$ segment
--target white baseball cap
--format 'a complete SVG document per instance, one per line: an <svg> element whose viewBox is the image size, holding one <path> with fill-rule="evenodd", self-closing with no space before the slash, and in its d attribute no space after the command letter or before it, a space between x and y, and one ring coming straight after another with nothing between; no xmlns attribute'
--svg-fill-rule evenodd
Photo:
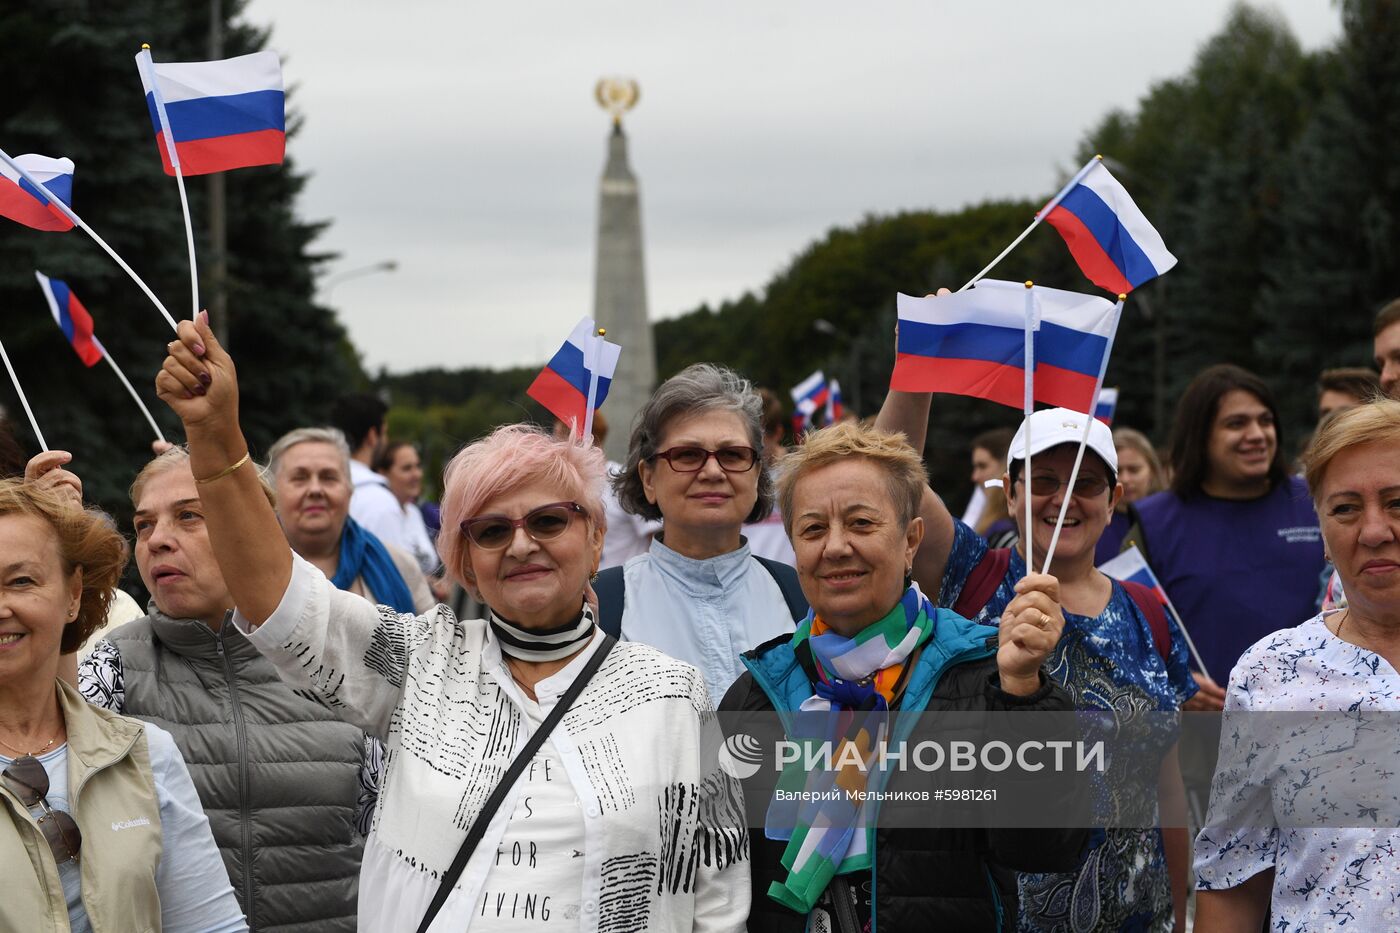
<svg viewBox="0 0 1400 933"><path fill-rule="evenodd" d="M1008 453L1008 462L1025 459L1026 434L1029 423L1031 438L1030 456L1033 457L1062 444L1079 444L1083 436L1086 419L1090 423L1087 446L1102 459L1116 477L1118 470L1118 459L1111 431L1106 424L1083 413L1064 408L1054 408L1037 411L1024 421L1012 440Z"/></svg>

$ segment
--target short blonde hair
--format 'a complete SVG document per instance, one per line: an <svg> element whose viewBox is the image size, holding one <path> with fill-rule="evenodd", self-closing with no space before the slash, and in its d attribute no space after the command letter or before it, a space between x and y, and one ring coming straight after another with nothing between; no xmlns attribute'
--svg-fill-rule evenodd
<svg viewBox="0 0 1400 933"><path fill-rule="evenodd" d="M909 445L903 433L885 431L851 422L841 422L806 435L804 443L790 451L783 460L778 485L778 501L787 534L791 537L793 504L796 484L809 472L854 457L867 459L884 473L888 492L905 528L916 517L928 480L921 460Z"/></svg>
<svg viewBox="0 0 1400 933"><path fill-rule="evenodd" d="M188 467L190 457L186 447L177 445L158 455L146 464L137 474L129 490L129 498L134 509L139 508L139 501L145 487L155 476L179 467ZM270 482L268 470L258 465L258 479L264 495L275 510L276 506L276 493Z"/></svg>
<svg viewBox="0 0 1400 933"><path fill-rule="evenodd" d="M65 498L51 490L41 488L20 479L0 480L0 516L16 514L40 519L52 529L56 537L58 553L65 573L70 574L78 567L83 569L79 608L76 618L65 625L61 637L60 654L72 654L105 622L115 588L127 561L128 547L111 518L103 512L75 507Z"/></svg>
<svg viewBox="0 0 1400 933"><path fill-rule="evenodd" d="M1334 458L1341 452L1351 446L1373 442L1400 442L1400 401L1379 399L1374 401L1336 410L1321 422L1302 458L1305 478L1316 506L1319 500L1326 472Z"/></svg>

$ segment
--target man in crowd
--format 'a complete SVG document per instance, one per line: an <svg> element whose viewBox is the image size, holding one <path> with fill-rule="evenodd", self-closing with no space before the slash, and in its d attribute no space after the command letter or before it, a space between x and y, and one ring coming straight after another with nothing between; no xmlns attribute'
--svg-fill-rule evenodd
<svg viewBox="0 0 1400 933"><path fill-rule="evenodd" d="M1318 419L1319 423L1334 411L1369 401L1383 394L1380 382L1375 372L1363 367L1330 369L1323 371L1318 380Z"/></svg>
<svg viewBox="0 0 1400 933"><path fill-rule="evenodd" d="M388 486L386 478L372 469L372 465L387 443L387 405L374 395L362 393L344 396L337 401L333 411L332 422L345 436L351 451L351 483L353 490L349 514L361 526L387 544L411 552L411 543L407 536L403 509Z"/></svg>

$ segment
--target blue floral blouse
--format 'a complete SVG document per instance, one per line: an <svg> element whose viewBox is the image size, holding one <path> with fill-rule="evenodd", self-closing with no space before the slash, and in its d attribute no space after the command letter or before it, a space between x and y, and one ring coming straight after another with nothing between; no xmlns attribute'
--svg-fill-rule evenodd
<svg viewBox="0 0 1400 933"><path fill-rule="evenodd" d="M1319 615L1297 627L1276 632L1250 647L1233 670L1228 687L1220 751L1207 820L1195 843L1194 862L1198 890L1234 888L1260 872L1274 868L1271 929L1280 933L1400 931L1400 738L1394 713L1400 712L1400 674L1378 655L1335 636Z"/></svg>

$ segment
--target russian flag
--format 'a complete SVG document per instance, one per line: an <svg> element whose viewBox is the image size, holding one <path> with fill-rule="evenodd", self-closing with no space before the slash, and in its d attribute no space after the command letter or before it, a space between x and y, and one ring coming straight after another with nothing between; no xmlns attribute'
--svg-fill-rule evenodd
<svg viewBox="0 0 1400 933"><path fill-rule="evenodd" d="M1112 424L1119 396L1119 389L1106 387L1101 389L1094 412L1094 417L1108 425Z"/></svg>
<svg viewBox="0 0 1400 933"><path fill-rule="evenodd" d="M285 102L279 56L273 51L265 51L214 62L154 63L147 48L136 56L149 110L165 172L169 175L177 174L169 152L163 123L173 138L181 173L187 177L251 166L282 163L285 149Z"/></svg>
<svg viewBox="0 0 1400 933"><path fill-rule="evenodd" d="M896 391L952 393L986 399L1020 409L1024 401L1024 345L1026 290L1024 284L985 279L969 290L941 296L920 298L899 294L897 301L899 323L896 362L889 387ZM1044 403L1088 413L1098 376L1113 331L1115 305L1100 297L1037 286L1031 291L1039 309L1039 325L1033 339L1035 359L1034 398Z"/></svg>
<svg viewBox="0 0 1400 933"><path fill-rule="evenodd" d="M826 410L826 424L831 425L836 423L844 416L844 407L840 384L836 379L831 379Z"/></svg>
<svg viewBox="0 0 1400 933"><path fill-rule="evenodd" d="M1125 293L1172 268L1178 260L1167 249L1161 236L1137 207L1126 190L1099 160L1084 175L1044 217L1062 236L1085 276L1098 285L1116 295Z"/></svg>
<svg viewBox="0 0 1400 933"><path fill-rule="evenodd" d="M94 324L90 314L65 282L49 278L36 270L35 275L42 289L54 319L86 367L92 367L103 358L103 353L94 336Z"/></svg>
<svg viewBox="0 0 1400 933"><path fill-rule="evenodd" d="M565 425L575 425L582 430L586 420L586 410L592 364L596 352L598 360L598 377L594 405L595 412L605 400L622 348L596 335L596 325L592 318L586 316L576 326L562 347L555 354L527 390L527 394L541 404Z"/></svg>
<svg viewBox="0 0 1400 933"><path fill-rule="evenodd" d="M829 387L822 371L816 371L790 390L790 394L795 404L794 425L801 424L803 431L814 424L814 417L817 411L828 403Z"/></svg>
<svg viewBox="0 0 1400 933"><path fill-rule="evenodd" d="M1099 570L1107 576L1122 581L1131 581L1147 587L1155 593L1165 606L1168 602L1167 594L1136 545L1132 545L1126 550L1099 566Z"/></svg>
<svg viewBox="0 0 1400 933"><path fill-rule="evenodd" d="M35 229L58 232L71 230L75 224L51 203L43 194L9 166L0 161L0 215ZM70 207L75 164L68 158L52 158L35 154L22 154L13 159L27 173Z"/></svg>

